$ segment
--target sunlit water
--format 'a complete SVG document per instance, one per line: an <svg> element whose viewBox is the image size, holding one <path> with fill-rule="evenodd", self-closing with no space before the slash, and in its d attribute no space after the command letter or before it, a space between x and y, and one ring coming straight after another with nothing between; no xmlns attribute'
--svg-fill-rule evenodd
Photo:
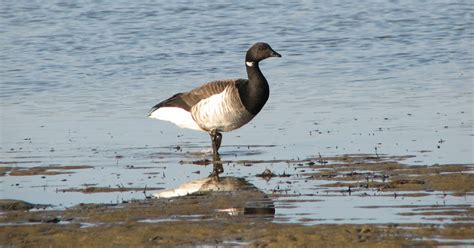
<svg viewBox="0 0 474 248"><path fill-rule="evenodd" d="M126 1L94 2L44 2L2 1L0 11L0 61L1 159L3 166L92 165L93 169L78 170L75 174L40 177L1 177L0 197L66 206L84 202L111 202L144 197L140 192L99 194L61 193L61 189L96 183L100 186L169 187L208 175L212 168L178 162L205 158L200 155L190 155L210 148L208 134L176 128L173 124L145 118L150 107L175 93L188 90L204 82L217 79L245 77L244 55L249 46L258 41L266 41L284 57L263 61L261 67L270 84L271 96L261 113L248 125L236 131L224 134L222 152L223 160L305 159L320 154L324 156L360 153L416 156L404 162L411 164L473 163L473 87L473 5L467 1L418 3L410 1L376 2L292 2L284 1L194 4L186 2L147 2L131 3ZM338 219L333 207L348 203L357 206L359 198L351 197L323 203L301 203L295 208L277 208L278 216L295 220L295 214L309 213L316 205L324 219ZM243 177L268 193L277 183L265 182L253 176L271 165L256 165L249 167L227 167L224 174ZM470 199L455 199L459 205ZM151 169L129 169L130 165ZM362 221L376 222L365 216ZM301 191L312 188L303 184ZM174 149L178 144L182 150Z"/></svg>

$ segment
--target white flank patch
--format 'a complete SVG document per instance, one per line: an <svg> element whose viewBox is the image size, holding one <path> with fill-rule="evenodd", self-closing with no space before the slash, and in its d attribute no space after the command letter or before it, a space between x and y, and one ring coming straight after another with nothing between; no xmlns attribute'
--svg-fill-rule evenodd
<svg viewBox="0 0 474 248"><path fill-rule="evenodd" d="M232 115L229 115L229 110L225 108L226 106L225 100L228 91L227 87L223 92L211 96L207 98L202 100L192 108L193 114L197 121L207 129L209 130L216 129L222 131L224 131L228 126L232 126L234 119L233 121Z"/></svg>
<svg viewBox="0 0 474 248"><path fill-rule="evenodd" d="M151 113L149 117L161 120L169 121L173 123L182 128L194 129L195 130L203 131L205 130L201 129L193 119L190 112L187 111L181 108L175 107L163 107L158 109Z"/></svg>
<svg viewBox="0 0 474 248"><path fill-rule="evenodd" d="M240 102L237 89L232 90L232 87L228 87L222 92L202 100L191 109L194 118L205 130L212 130L214 129L225 132L233 130L240 127L245 124L253 118L253 115L249 114L241 104Z"/></svg>
<svg viewBox="0 0 474 248"><path fill-rule="evenodd" d="M247 66L252 67L254 64L254 62L248 61L245 62Z"/></svg>

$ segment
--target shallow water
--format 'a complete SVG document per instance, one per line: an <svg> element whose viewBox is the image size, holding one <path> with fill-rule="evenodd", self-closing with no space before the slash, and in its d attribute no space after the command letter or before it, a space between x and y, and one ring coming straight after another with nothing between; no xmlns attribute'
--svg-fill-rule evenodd
<svg viewBox="0 0 474 248"><path fill-rule="evenodd" d="M0 154L2 166L91 165L92 169L76 170L74 174L17 177L3 176L0 182L0 197L65 206L86 202L112 202L145 197L141 192L83 194L61 191L87 184L96 184L100 186L155 187L171 188L185 182L207 176L213 168L179 162L207 158L210 142L207 134L177 128L173 124L145 118L150 107L173 94L215 79L245 77L244 53L253 42L266 41L284 57L263 61L261 67L270 84L271 96L263 111L247 126L223 136L222 160L296 160L310 157L360 153L398 155L415 155L403 163L416 164L473 163L474 108L473 101L473 30L472 5L468 1L416 3L409 1L381 2L306 2L302 3L241 1L237 3L190 4L186 2L160 3L150 2L130 3L123 1L104 3L89 2L73 3L55 2L41 3L11 1L3 2L0 12L1 82L0 97L1 145ZM327 200L322 204L303 202L293 204L294 208L285 208L277 204L277 216L299 222L298 214L314 213L315 205L326 220L351 222L351 216L338 217L337 212L327 213L342 201L356 209L360 201L368 198L346 197ZM266 182L253 176L271 165L263 163L252 166L227 166L224 175L244 177L267 193L276 187L276 182ZM460 197L451 199L456 204L464 204L473 200ZM291 171L293 166L281 163L278 170ZM299 180L302 190L313 187ZM426 201L437 202L439 196L433 196ZM391 217L373 222L391 222ZM372 222L369 217L361 217L363 222ZM386 205L397 205L391 200L387 200ZM407 223L420 220L408 217Z"/></svg>

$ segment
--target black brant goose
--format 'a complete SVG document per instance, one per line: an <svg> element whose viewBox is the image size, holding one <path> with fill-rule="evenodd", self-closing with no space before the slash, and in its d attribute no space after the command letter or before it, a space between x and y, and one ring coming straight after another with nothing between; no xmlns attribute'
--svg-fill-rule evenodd
<svg viewBox="0 0 474 248"><path fill-rule="evenodd" d="M269 86L259 67L259 62L270 57L281 57L281 55L273 50L267 43L260 42L255 44L247 51L245 61L248 79L240 79L220 80L207 83L188 92L178 93L154 106L149 112L148 117L172 122L182 128L186 128L208 132L211 136L214 159L219 157L218 150L220 146L222 138L221 132L225 132L237 129L246 124L256 116L269 98Z"/></svg>

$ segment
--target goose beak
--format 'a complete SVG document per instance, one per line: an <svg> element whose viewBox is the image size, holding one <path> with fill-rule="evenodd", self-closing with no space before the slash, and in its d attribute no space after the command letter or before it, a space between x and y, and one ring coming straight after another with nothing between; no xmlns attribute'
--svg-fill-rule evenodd
<svg viewBox="0 0 474 248"><path fill-rule="evenodd" d="M282 57L280 54L272 50L271 54L269 55L272 57Z"/></svg>

